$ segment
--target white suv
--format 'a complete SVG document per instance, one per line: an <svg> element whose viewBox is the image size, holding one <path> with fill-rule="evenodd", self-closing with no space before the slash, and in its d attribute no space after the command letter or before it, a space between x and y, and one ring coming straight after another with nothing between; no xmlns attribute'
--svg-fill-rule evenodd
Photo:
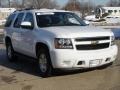
<svg viewBox="0 0 120 90"><path fill-rule="evenodd" d="M39 9L41 10L25 10L17 11L13 13L9 16L5 26L5 41L7 53L7 55L10 61L14 61L16 56L16 53L18 53L34 58L38 63L40 73L42 76L46 76L50 74L53 69L72 69L72 70L85 68L89 68L101 66L112 62L115 60L117 55L118 49L114 42L114 36L112 32L111 31L103 30L99 28L90 26L88 26L84 23L82 19L72 12L60 10Z"/></svg>

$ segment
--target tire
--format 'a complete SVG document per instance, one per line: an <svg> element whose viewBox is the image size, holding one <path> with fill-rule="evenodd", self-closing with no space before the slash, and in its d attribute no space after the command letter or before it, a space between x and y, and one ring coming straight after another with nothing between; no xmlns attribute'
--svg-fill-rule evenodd
<svg viewBox="0 0 120 90"><path fill-rule="evenodd" d="M6 51L7 57L10 62L12 62L16 61L17 58L14 51L11 43L9 41L6 46Z"/></svg>
<svg viewBox="0 0 120 90"><path fill-rule="evenodd" d="M47 50L43 48L42 48L40 49L39 50L37 55L38 57L38 71L40 75L40 76L44 78L45 77L51 76L52 74L53 69L52 66L50 56L48 50Z"/></svg>

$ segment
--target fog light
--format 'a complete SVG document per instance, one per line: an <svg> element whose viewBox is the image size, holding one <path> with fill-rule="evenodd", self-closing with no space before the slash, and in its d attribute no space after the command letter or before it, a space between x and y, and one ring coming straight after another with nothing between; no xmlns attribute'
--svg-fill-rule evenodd
<svg viewBox="0 0 120 90"><path fill-rule="evenodd" d="M86 63L84 61L80 61L79 60L78 65L82 65Z"/></svg>
<svg viewBox="0 0 120 90"><path fill-rule="evenodd" d="M106 62L111 60L111 58L108 58L105 60Z"/></svg>

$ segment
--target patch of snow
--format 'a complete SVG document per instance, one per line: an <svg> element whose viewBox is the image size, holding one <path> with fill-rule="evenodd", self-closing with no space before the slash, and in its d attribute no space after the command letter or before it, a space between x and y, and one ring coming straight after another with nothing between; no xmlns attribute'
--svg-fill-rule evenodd
<svg viewBox="0 0 120 90"><path fill-rule="evenodd" d="M6 23L6 19L2 20L0 20L0 25L4 25Z"/></svg>
<svg viewBox="0 0 120 90"><path fill-rule="evenodd" d="M95 15L88 15L90 16L86 16L85 19L89 21L94 21L99 20L95 18Z"/></svg>

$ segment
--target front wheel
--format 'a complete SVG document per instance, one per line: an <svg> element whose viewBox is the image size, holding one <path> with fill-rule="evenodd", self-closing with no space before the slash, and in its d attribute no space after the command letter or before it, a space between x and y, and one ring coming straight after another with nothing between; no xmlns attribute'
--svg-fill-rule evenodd
<svg viewBox="0 0 120 90"><path fill-rule="evenodd" d="M39 72L42 77L46 77L51 75L52 73L53 68L52 67L50 56L48 50L44 49L40 49L38 53L38 64Z"/></svg>

